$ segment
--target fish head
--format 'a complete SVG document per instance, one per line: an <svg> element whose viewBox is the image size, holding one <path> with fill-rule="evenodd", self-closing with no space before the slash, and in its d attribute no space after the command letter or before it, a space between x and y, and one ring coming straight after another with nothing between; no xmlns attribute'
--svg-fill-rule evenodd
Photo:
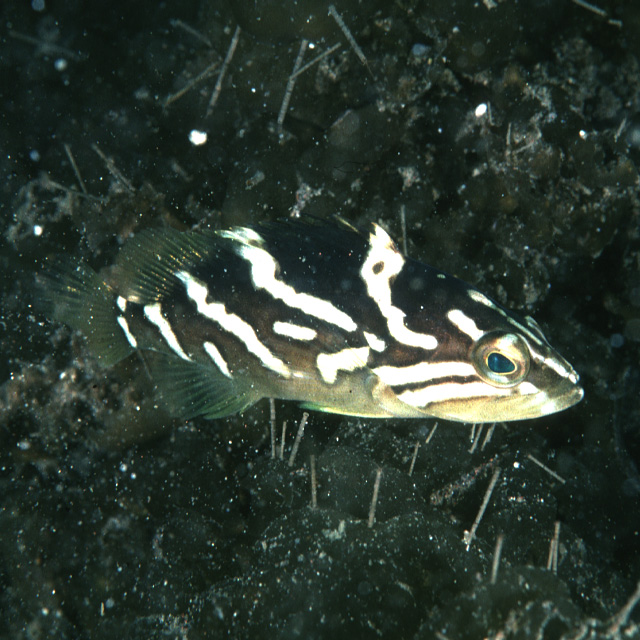
<svg viewBox="0 0 640 640"><path fill-rule="evenodd" d="M470 383L478 390L484 389L484 395L472 396L460 403L456 411L456 418L468 421L475 415L477 422L490 422L531 419L562 411L574 405L582 399L584 392L579 383L579 376L572 366L546 340L537 325L531 324L531 319L526 319L527 325L539 339L534 341L529 334L515 330L511 327L487 332L471 344L468 350L468 358L475 370L475 382Z"/></svg>
<svg viewBox="0 0 640 640"><path fill-rule="evenodd" d="M460 285L458 299L450 296L444 322L430 332L437 336L440 347L434 352L429 363L424 366L424 377L409 388L398 389L397 398L428 415L456 421L475 423L521 420L545 416L571 407L582 399L584 392L579 383L579 375L566 359L550 345L537 323L531 317L521 318L467 285Z"/></svg>

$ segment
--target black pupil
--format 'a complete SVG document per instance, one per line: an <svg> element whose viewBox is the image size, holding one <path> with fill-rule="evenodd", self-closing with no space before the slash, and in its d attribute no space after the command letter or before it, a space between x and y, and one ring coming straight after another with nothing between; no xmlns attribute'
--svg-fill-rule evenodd
<svg viewBox="0 0 640 640"><path fill-rule="evenodd" d="M493 372L499 374L504 374L513 372L516 368L514 363L506 357L501 354L495 352L490 354L487 359L487 367Z"/></svg>

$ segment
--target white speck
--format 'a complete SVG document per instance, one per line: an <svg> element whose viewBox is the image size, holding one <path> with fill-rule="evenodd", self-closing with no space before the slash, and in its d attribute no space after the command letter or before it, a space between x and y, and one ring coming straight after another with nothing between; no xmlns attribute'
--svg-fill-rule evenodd
<svg viewBox="0 0 640 640"><path fill-rule="evenodd" d="M266 178L265 174L261 170L257 170L246 182L246 188L251 189L260 183Z"/></svg>
<svg viewBox="0 0 640 640"><path fill-rule="evenodd" d="M54 67L57 71L62 72L66 70L68 66L68 62L67 60L63 58L58 58L54 63Z"/></svg>
<svg viewBox="0 0 640 640"><path fill-rule="evenodd" d="M315 49L316 45L312 42L309 42L308 45L308 49L312 50Z"/></svg>
<svg viewBox="0 0 640 640"><path fill-rule="evenodd" d="M45 1L43 0L32 0L31 5L32 9L39 12L44 11L46 7L45 5Z"/></svg>
<svg viewBox="0 0 640 640"><path fill-rule="evenodd" d="M627 139L630 145L636 147L640 146L640 127L637 126L633 126L628 129L627 135Z"/></svg>
<svg viewBox="0 0 640 640"><path fill-rule="evenodd" d="M429 52L429 47L421 43L417 43L412 46L411 55L416 58L426 58Z"/></svg>
<svg viewBox="0 0 640 640"><path fill-rule="evenodd" d="M610 339L610 343L611 347L615 348L619 348L623 346L625 341L624 336L619 333L615 333L611 335Z"/></svg>
<svg viewBox="0 0 640 640"><path fill-rule="evenodd" d="M586 131L584 130L580 130L579 132L579 136L581 139L586 140L588 135Z"/></svg>
<svg viewBox="0 0 640 640"><path fill-rule="evenodd" d="M147 100L151 99L151 95L149 89L143 86L139 88L134 92L134 96L136 100Z"/></svg>
<svg viewBox="0 0 640 640"><path fill-rule="evenodd" d="M32 161L34 162L38 162L41 158L40 153L36 150L34 149L29 152L29 156Z"/></svg>
<svg viewBox="0 0 640 640"><path fill-rule="evenodd" d="M207 142L207 133L196 129L192 129L189 134L189 141L195 146L201 146Z"/></svg>
<svg viewBox="0 0 640 640"><path fill-rule="evenodd" d="M520 463L517 461L516 460L513 464L513 466L515 469L519 469L520 467Z"/></svg>
<svg viewBox="0 0 640 640"><path fill-rule="evenodd" d="M483 116L487 113L488 108L486 103L481 103L476 107L475 111L475 115L478 119L479 118Z"/></svg>
<svg viewBox="0 0 640 640"><path fill-rule="evenodd" d="M43 228L41 225L37 225L37 224L33 226L33 235L37 237L41 236L43 232Z"/></svg>

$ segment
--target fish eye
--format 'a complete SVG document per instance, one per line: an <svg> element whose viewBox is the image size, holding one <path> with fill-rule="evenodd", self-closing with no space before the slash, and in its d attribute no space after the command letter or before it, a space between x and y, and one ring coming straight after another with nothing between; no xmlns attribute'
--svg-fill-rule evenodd
<svg viewBox="0 0 640 640"><path fill-rule="evenodd" d="M488 354L486 363L488 368L493 372L497 374L505 374L512 373L516 368L515 363L501 353L496 352L492 352Z"/></svg>
<svg viewBox="0 0 640 640"><path fill-rule="evenodd" d="M524 339L517 334L501 332L491 332L482 336L473 346L471 356L472 361L479 375L489 384L500 387L509 387L517 385L527 376L530 366L530 356L528 347Z"/></svg>

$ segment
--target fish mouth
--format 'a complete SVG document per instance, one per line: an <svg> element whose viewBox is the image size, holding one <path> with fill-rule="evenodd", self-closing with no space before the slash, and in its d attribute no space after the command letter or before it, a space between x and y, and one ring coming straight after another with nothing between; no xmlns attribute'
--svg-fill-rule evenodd
<svg viewBox="0 0 640 640"><path fill-rule="evenodd" d="M550 393L542 391L529 395L512 395L480 400L469 399L465 402L454 401L441 403L437 406L429 407L429 412L434 416L459 422L474 423L482 423L505 422L534 419L566 410L581 401L584 396L584 391L582 387L567 380L565 384Z"/></svg>
<svg viewBox="0 0 640 640"><path fill-rule="evenodd" d="M514 417L511 419L531 419L545 416L569 409L580 402L584 396L584 388L567 379L567 383L556 389L551 393L542 392L531 396L529 402L525 401L520 407L514 406Z"/></svg>
<svg viewBox="0 0 640 640"><path fill-rule="evenodd" d="M569 408L580 402L584 396L584 389L578 385L572 385L570 389L563 393L556 396L552 400L556 407L555 411L561 411Z"/></svg>

